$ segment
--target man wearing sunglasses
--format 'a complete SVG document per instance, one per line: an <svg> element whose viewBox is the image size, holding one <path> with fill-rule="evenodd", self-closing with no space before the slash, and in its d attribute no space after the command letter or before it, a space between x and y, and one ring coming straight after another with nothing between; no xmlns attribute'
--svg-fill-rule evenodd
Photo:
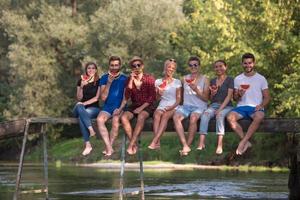
<svg viewBox="0 0 300 200"><path fill-rule="evenodd" d="M175 113L173 117L175 128L178 135L183 146L183 148L180 152L181 155L185 156L191 151L190 146L197 130L198 121L201 115L207 107L207 102L209 98L209 82L208 78L200 73L200 59L194 56L189 58L188 63L190 74L185 75L182 81L183 89L183 105L179 106ZM184 129L182 123L182 119L189 117L188 140L186 140L184 133Z"/></svg>
<svg viewBox="0 0 300 200"><path fill-rule="evenodd" d="M111 156L113 152L113 144L118 134L119 124L119 118L121 113L119 108L123 99L124 89L125 91L125 86L127 78L125 75L120 73L121 65L122 65L121 58L117 56L111 56L109 59L109 71L102 76L99 81L100 93L101 99L104 103L102 109L99 114L97 118L97 123L99 131L102 137L105 144L105 149L102 153L106 156ZM109 118L112 118L112 125L111 130L109 134L105 124Z"/></svg>
<svg viewBox="0 0 300 200"><path fill-rule="evenodd" d="M142 130L146 119L151 116L155 109L153 104L156 99L155 84L155 78L151 75L143 73L144 67L143 60L139 57L135 56L130 60L129 64L131 68L131 72L130 76L127 81L127 87L126 85L125 95L120 109L124 108L128 100L130 99L132 103L123 114L121 117L121 121L124 129L130 141L130 143L127 149L127 153L130 155L136 154L137 148L136 141ZM133 130L130 122L134 117L137 117L136 125Z"/></svg>

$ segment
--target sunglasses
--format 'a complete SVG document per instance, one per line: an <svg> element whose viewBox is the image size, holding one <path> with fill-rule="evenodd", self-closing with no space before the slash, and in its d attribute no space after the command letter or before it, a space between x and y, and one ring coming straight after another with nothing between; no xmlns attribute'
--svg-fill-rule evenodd
<svg viewBox="0 0 300 200"><path fill-rule="evenodd" d="M200 65L196 64L188 64L189 67L198 67Z"/></svg>
<svg viewBox="0 0 300 200"><path fill-rule="evenodd" d="M138 68L142 66L142 64L132 64L131 67L134 68Z"/></svg>
<svg viewBox="0 0 300 200"><path fill-rule="evenodd" d="M170 62L172 62L176 63L176 60L174 59L169 59Z"/></svg>

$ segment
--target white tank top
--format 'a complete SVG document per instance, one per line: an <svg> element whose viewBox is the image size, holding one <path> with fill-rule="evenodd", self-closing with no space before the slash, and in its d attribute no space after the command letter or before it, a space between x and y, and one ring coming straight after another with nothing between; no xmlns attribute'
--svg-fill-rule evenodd
<svg viewBox="0 0 300 200"><path fill-rule="evenodd" d="M186 81L184 81L183 86L184 91L183 95L184 101L183 100L183 105L187 105L196 106L196 107L204 109L207 108L207 102L206 102L202 100L197 96L196 92L192 90L189 86ZM205 83L205 78L202 74L201 76L197 83L197 88L201 91L205 90L204 89Z"/></svg>

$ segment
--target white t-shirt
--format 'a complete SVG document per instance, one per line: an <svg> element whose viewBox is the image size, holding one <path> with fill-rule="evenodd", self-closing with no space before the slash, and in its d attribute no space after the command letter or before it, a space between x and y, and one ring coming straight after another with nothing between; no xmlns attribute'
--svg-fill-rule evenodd
<svg viewBox="0 0 300 200"><path fill-rule="evenodd" d="M184 87L183 98L183 105L186 105L195 106L199 108L206 109L207 107L207 102L199 98L201 97L198 97L195 91L190 88L190 87L185 80L184 80L183 89ZM198 81L197 84L197 88L201 91L205 90L204 89L205 83L205 77L203 74ZM186 76L185 75L184 79L186 78Z"/></svg>
<svg viewBox="0 0 300 200"><path fill-rule="evenodd" d="M238 106L252 106L254 107L262 103L263 99L263 95L262 92L264 89L268 89L268 85L267 81L264 76L263 76L256 72L254 75L249 77L244 75L244 73L241 74L237 76L234 80L234 87L235 89L239 89L242 84L249 84L250 86L246 91L244 95L242 96L237 105Z"/></svg>
<svg viewBox="0 0 300 200"><path fill-rule="evenodd" d="M172 79L174 80L165 87L165 88L158 107L162 109L168 106L171 106L175 104L176 100L176 89L182 87L181 82L181 81L177 79ZM157 79L155 82L155 87L157 87L163 83L163 80L161 79Z"/></svg>

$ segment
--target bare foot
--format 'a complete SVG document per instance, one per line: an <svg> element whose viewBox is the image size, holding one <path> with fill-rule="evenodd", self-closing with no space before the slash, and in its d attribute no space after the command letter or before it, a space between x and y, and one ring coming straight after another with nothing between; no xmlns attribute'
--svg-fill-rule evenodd
<svg viewBox="0 0 300 200"><path fill-rule="evenodd" d="M152 142L148 147L149 149L154 150L155 150L160 148L160 144L157 144L156 142L156 144Z"/></svg>
<svg viewBox="0 0 300 200"><path fill-rule="evenodd" d="M242 140L239 144L237 150L236 148L236 153L237 155L241 155L245 152L246 152L247 149L252 146L250 142L248 141L246 141L246 142Z"/></svg>
<svg viewBox="0 0 300 200"><path fill-rule="evenodd" d="M89 154L90 154L91 150L92 152L92 148L93 147L89 146L87 147L86 147L82 153L83 156L85 156Z"/></svg>
<svg viewBox="0 0 300 200"><path fill-rule="evenodd" d="M221 153L222 155L223 151L222 147L220 147L218 146L216 150L216 154L220 155Z"/></svg>
<svg viewBox="0 0 300 200"><path fill-rule="evenodd" d="M183 147L183 149L179 151L180 155L183 156L187 156L191 150L190 147L186 146L188 147Z"/></svg>
<svg viewBox="0 0 300 200"><path fill-rule="evenodd" d="M136 145L129 145L127 149L127 153L130 155L134 155L136 152L136 147L137 149Z"/></svg>
<svg viewBox="0 0 300 200"><path fill-rule="evenodd" d="M205 145L203 144L199 144L199 147L198 145L197 150L201 150L200 151L205 149Z"/></svg>
<svg viewBox="0 0 300 200"><path fill-rule="evenodd" d="M243 149L241 153L243 154L244 153L248 150L247 149L252 147L252 145L248 140L246 144L245 144Z"/></svg>
<svg viewBox="0 0 300 200"><path fill-rule="evenodd" d="M112 150L108 151L107 150L105 156L108 157L110 157L114 152L113 148Z"/></svg>

